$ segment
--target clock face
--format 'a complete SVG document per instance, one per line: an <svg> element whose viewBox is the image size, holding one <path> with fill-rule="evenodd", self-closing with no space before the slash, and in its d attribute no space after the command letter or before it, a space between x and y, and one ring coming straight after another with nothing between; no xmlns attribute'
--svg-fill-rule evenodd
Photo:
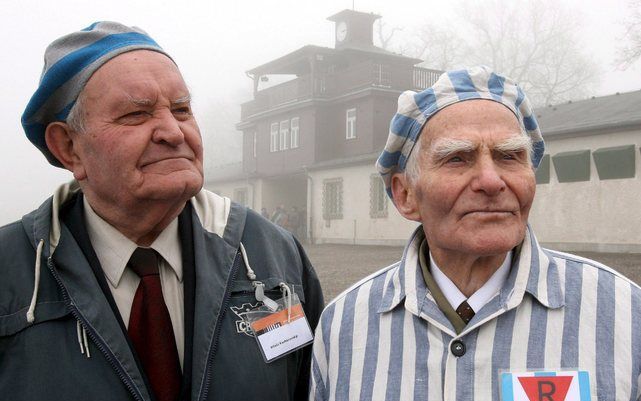
<svg viewBox="0 0 641 401"><path fill-rule="evenodd" d="M347 36L348 31L346 22L342 21L336 25L336 38L338 42L340 42L344 41Z"/></svg>

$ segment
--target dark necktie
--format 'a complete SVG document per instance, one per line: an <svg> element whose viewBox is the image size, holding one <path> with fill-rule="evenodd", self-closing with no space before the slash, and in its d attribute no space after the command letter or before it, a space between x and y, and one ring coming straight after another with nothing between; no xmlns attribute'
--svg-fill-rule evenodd
<svg viewBox="0 0 641 401"><path fill-rule="evenodd" d="M462 319L465 323L466 324L474 317L475 313L474 311L467 302L468 301L464 301L457 307L456 312Z"/></svg>
<svg viewBox="0 0 641 401"><path fill-rule="evenodd" d="M163 298L158 266L158 256L155 250L147 248L137 248L132 255L128 265L141 279L134 297L129 321L128 332L155 395L157 401L176 401L180 392L181 372L174 334L168 310Z"/></svg>

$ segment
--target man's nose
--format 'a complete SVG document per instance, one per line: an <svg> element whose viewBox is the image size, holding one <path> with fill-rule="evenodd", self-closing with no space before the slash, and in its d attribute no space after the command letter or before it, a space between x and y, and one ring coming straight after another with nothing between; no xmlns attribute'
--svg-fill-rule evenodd
<svg viewBox="0 0 641 401"><path fill-rule="evenodd" d="M152 140L157 143L165 142L171 146L178 146L184 142L184 135L180 127L179 122L169 109L164 109L157 112L155 116L156 122L153 133Z"/></svg>
<svg viewBox="0 0 641 401"><path fill-rule="evenodd" d="M485 192L488 196L493 196L497 195L506 189L506 184L501 174L501 170L491 156L482 156L477 162L475 176L471 184L471 188L475 191L480 191Z"/></svg>

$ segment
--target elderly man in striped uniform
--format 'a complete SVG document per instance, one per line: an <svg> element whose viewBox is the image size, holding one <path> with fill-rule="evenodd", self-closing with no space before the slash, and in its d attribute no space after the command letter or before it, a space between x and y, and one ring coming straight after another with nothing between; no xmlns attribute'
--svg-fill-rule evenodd
<svg viewBox="0 0 641 401"><path fill-rule="evenodd" d="M316 332L310 399L315 400L638 400L641 389L641 289L606 266L580 257L541 248L528 224L528 214L536 193L535 172L545 150L537 121L523 92L512 80L494 73L486 66L444 73L432 87L420 93L406 92L400 96L387 143L376 165L401 216L422 223L411 236L401 260L354 285L326 307Z"/></svg>

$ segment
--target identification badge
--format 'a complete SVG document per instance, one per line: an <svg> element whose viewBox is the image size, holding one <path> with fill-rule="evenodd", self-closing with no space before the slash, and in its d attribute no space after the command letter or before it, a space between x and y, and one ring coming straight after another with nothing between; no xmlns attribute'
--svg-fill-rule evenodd
<svg viewBox="0 0 641 401"><path fill-rule="evenodd" d="M590 401L590 388L589 375L587 371L538 371L536 372L505 372L501 374L501 393L503 401Z"/></svg>
<svg viewBox="0 0 641 401"><path fill-rule="evenodd" d="M286 302L284 298L274 302L278 305L277 310L264 306L245 314L245 318L254 334L264 359L268 363L299 349L305 346L313 341L313 335L297 295L293 293L290 301Z"/></svg>

